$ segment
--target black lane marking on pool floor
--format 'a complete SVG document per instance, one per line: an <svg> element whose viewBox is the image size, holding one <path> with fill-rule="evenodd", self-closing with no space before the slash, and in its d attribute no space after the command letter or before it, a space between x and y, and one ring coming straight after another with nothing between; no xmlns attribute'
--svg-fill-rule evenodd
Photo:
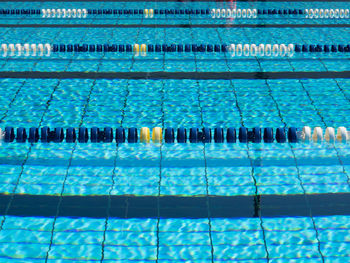
<svg viewBox="0 0 350 263"><path fill-rule="evenodd" d="M256 217L260 214L264 217L297 216L310 216L310 212L306 204L304 195L258 195L258 202L254 201L254 196L208 196L209 204L212 218L235 218L244 217L249 218ZM111 196L110 217L125 218L126 213L129 218L157 218L158 214L158 207L157 203L159 197L159 213L161 218L208 218L207 196L195 197L165 196L127 196ZM63 196L58 217L78 217L105 218L108 201L108 195L101 196ZM8 211L8 215L17 216L33 216L52 217L56 215L56 211L60 196L38 195L22 195L18 194L13 196L13 201ZM329 194L308 194L307 196L313 216L350 215L350 193L333 193ZM3 214L6 208L10 195L0 194L0 213Z"/></svg>
<svg viewBox="0 0 350 263"><path fill-rule="evenodd" d="M350 24L0 24L0 28L346 28L350 27Z"/></svg>
<svg viewBox="0 0 350 263"><path fill-rule="evenodd" d="M196 79L200 80L221 79L317 79L340 78L350 78L350 71L328 71L306 72L162 72L164 71L156 72L51 72L29 71L4 71L0 73L0 78L19 78L42 79Z"/></svg>
<svg viewBox="0 0 350 263"><path fill-rule="evenodd" d="M102 2L180 2L178 3L187 2L207 2L211 3L214 1L210 0L105 0ZM10 2L58 2L57 0L13 0ZM285 0L282 2L329 2L329 0ZM281 0L256 0L253 2L281 2ZM60 0L59 2L82 2L82 0ZM232 2L232 0L217 0L214 2ZM347 2L350 0L334 0L331 2ZM251 0L237 0L234 2L251 2ZM83 2L99 2L96 0L86 0ZM0 2L9 2L9 0L0 0Z"/></svg>
<svg viewBox="0 0 350 263"><path fill-rule="evenodd" d="M46 62L69 61L73 58L68 55L64 57L60 56L56 57L28 57L24 58L18 57L0 57L0 61L3 60L9 61L24 62L32 61L33 62L41 61L45 60ZM104 57L106 58L98 57L94 58L74 57L74 62L80 61L85 62L99 62L101 61L130 62L130 58L134 55L130 52L130 56L126 56L121 58L110 56L112 57ZM234 61L241 62L252 61L256 62L256 57L242 57L229 57L225 59L228 61ZM166 62L181 62L186 61L193 62L195 58L191 57L180 56L177 58L166 58ZM318 57L324 61L340 61L344 60L349 61L350 57ZM201 58L197 57L197 61L206 62L215 62L222 61L223 57L205 58ZM259 61L281 61L281 57L259 57ZM289 57L288 59L291 61L310 61L310 57ZM160 59L156 56L149 56L147 57L138 57L141 60L147 62L154 62L155 58ZM163 58L163 53L159 53L156 55L161 55ZM62 54L61 52L56 54Z"/></svg>

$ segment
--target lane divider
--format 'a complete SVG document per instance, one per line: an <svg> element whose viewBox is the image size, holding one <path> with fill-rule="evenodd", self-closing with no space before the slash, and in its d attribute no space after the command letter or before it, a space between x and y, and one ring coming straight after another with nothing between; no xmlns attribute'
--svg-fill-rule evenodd
<svg viewBox="0 0 350 263"><path fill-rule="evenodd" d="M87 9L88 14L91 15L144 15L144 17L148 18L152 18L155 16L164 16L185 15L189 15L206 16L210 15L210 10L208 9L155 9L151 8L149 9Z"/></svg>
<svg viewBox="0 0 350 263"><path fill-rule="evenodd" d="M250 56L267 57L271 56L276 57L291 57L296 53L322 53L350 52L350 44L327 45L315 44L256 44L232 44L228 45L224 44L221 45L217 44L151 44L96 44L52 44L47 43L33 44L3 44L0 45L0 56L4 57L11 56L49 56L53 53L82 53L87 52L91 53L98 52L121 53L127 52L134 52L137 57L140 53L142 57L148 54L164 52L171 52L186 53L190 52L211 53L229 52L233 56Z"/></svg>
<svg viewBox="0 0 350 263"><path fill-rule="evenodd" d="M292 15L301 15L305 14L305 10L299 9L258 9L257 11L258 15L277 15L281 16Z"/></svg>
<svg viewBox="0 0 350 263"><path fill-rule="evenodd" d="M292 56L294 52L350 52L350 44L327 45L315 44L280 44L242 44L238 43L238 44L164 44L85 44L52 44L52 52L122 52L120 53L129 52L144 52L149 53L158 52L176 52L180 53L185 52L206 52L210 53L215 52L230 52L235 56L284 56L288 55Z"/></svg>
<svg viewBox="0 0 350 263"><path fill-rule="evenodd" d="M210 13L211 17L214 18L234 18L241 19L239 18L246 19L250 19L257 18L257 9L212 9Z"/></svg>
<svg viewBox="0 0 350 263"><path fill-rule="evenodd" d="M139 137L137 128L131 128L125 129L120 127L115 129L108 127L101 129L97 127L88 128L82 127L77 130L71 127L65 129L58 127L51 129L47 126L40 129L34 127L27 129L20 127L15 130L13 127L6 127L4 131L0 129L0 140L8 143L12 142L25 143L23 142L35 143L40 142L45 143L54 142L59 143L65 141L69 143L77 142L82 143L86 143L90 140L91 143L97 143L102 142L109 143L114 141L117 143L135 143L139 141L142 143L160 143L164 141L166 143L184 143L188 142L193 143L211 143L212 141L216 143L235 143L237 142L246 143L250 142L255 143L272 143L275 141L278 143L285 143L310 142L312 141L316 143L324 141L329 142L346 142L350 140L350 132L344 127L339 127L336 132L333 127L327 127L324 133L321 127L312 128L307 125L300 129L293 127L287 129L281 128L274 129L270 127L262 128L258 127L252 128L240 127L237 132L233 126L226 129L219 127L213 129L207 128L200 129L196 127L188 129L181 127L176 130L170 127L166 128L163 135L163 130L159 127L154 127L151 134L149 127L142 127L139 132Z"/></svg>
<svg viewBox="0 0 350 263"><path fill-rule="evenodd" d="M127 15L134 15L138 16L143 15L147 18L151 18L155 16L155 15L159 16L166 15L166 16L173 15L189 15L210 16L210 9L97 9L75 8L45 8L43 9L0 9L0 16L17 15L40 15L44 18L85 18L89 15L97 16L98 15L112 15L116 16Z"/></svg>
<svg viewBox="0 0 350 263"><path fill-rule="evenodd" d="M329 19L327 18L334 19L348 19L349 17L349 9L321 9L315 8L317 9L305 9L304 14L305 12L305 18L314 19L314 18L319 19Z"/></svg>
<svg viewBox="0 0 350 263"><path fill-rule="evenodd" d="M350 44L342 44L334 45L336 44L330 45L324 44L326 45L318 44L312 44L308 45L306 44L302 45L298 44L295 44L295 52L299 53L302 52L322 52L326 53L333 52L350 52Z"/></svg>
<svg viewBox="0 0 350 263"><path fill-rule="evenodd" d="M257 12L258 15L271 15L282 16L282 17L286 15L304 15L305 18L310 18L308 19L317 18L323 18L348 19L349 17L349 9L324 9L312 8L310 9L303 9L305 10L299 9L258 9Z"/></svg>
<svg viewBox="0 0 350 263"><path fill-rule="evenodd" d="M39 15L41 14L41 10L39 9L0 9L0 15L6 16L9 15Z"/></svg>
<svg viewBox="0 0 350 263"><path fill-rule="evenodd" d="M143 12L145 18L152 18L156 16L159 17L166 15L164 16L173 16L184 15L188 16L189 15L194 16L192 15L201 16L209 16L210 14L210 10L208 9L144 9ZM132 14L132 10L129 10L129 12L126 11L126 14ZM123 11L123 14L125 14L125 11ZM135 14L135 9L133 13ZM139 10L139 14L141 14L140 12Z"/></svg>
<svg viewBox="0 0 350 263"><path fill-rule="evenodd" d="M47 43L45 44L39 43L41 44L31 44L27 43L25 44L1 44L0 47L0 52L1 56L5 57L8 56L23 56L21 55L28 56L50 56L51 54L52 49L51 45Z"/></svg>
<svg viewBox="0 0 350 263"><path fill-rule="evenodd" d="M40 15L44 18L85 18L89 15L97 16L101 15L105 16L106 15L120 16L125 15L129 16L132 15L138 16L142 15L146 18L149 18L165 16L194 15L215 18L231 18L238 19L253 18L269 16L282 17L297 16L301 15L312 20L314 18L319 19L348 19L350 14L349 9L318 8L302 9L236 9L238 8L230 9L215 8L209 9L128 9L97 9L75 8L47 8L45 9L0 9L0 16L36 15Z"/></svg>
<svg viewBox="0 0 350 263"><path fill-rule="evenodd" d="M86 18L88 13L87 9L66 9L62 8L64 9L42 9L41 12L43 18Z"/></svg>
<svg viewBox="0 0 350 263"><path fill-rule="evenodd" d="M259 45L253 44L232 44L228 46L229 53L230 51L231 56L261 56L259 57L266 56L279 56L281 57L288 56L290 57L294 55L294 44L257 44Z"/></svg>

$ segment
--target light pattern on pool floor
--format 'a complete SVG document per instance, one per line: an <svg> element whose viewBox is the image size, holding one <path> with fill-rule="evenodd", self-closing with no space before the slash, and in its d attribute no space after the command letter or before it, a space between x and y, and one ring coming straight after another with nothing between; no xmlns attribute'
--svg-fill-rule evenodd
<svg viewBox="0 0 350 263"><path fill-rule="evenodd" d="M103 256L103 262L149 262L157 260L161 262L266 262L268 257L270 262L322 262L322 258L327 262L345 262L350 259L350 221L348 216L334 216L330 217L315 217L314 221L310 218L301 217L297 218L286 218L216 219L121 219L111 218L107 219L65 218L36 218L7 217L0 233L0 262L43 262L48 252L49 262L98 262Z"/></svg>

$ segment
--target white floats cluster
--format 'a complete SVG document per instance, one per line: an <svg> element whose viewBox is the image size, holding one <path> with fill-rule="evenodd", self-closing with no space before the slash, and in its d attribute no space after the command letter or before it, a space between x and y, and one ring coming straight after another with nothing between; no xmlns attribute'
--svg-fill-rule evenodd
<svg viewBox="0 0 350 263"><path fill-rule="evenodd" d="M147 18L153 18L154 16L154 10L152 9L144 9L144 17Z"/></svg>
<svg viewBox="0 0 350 263"><path fill-rule="evenodd" d="M334 128L332 127L327 127L323 135L323 131L321 127L315 127L312 132L312 128L308 126L304 126L301 131L297 132L298 139L301 141L308 142L312 141L317 142L321 142L324 140L328 142L334 142L336 141L341 142L345 142L349 140L350 138L350 131L349 131L344 127L339 127L336 133Z"/></svg>
<svg viewBox="0 0 350 263"><path fill-rule="evenodd" d="M211 17L214 18L239 18L248 19L257 18L257 9L212 9L211 12Z"/></svg>
<svg viewBox="0 0 350 263"><path fill-rule="evenodd" d="M306 18L311 18L309 19L316 18L329 18L334 19L332 18L339 19L348 19L349 17L349 9L319 9L315 8L317 9L305 9L305 12Z"/></svg>
<svg viewBox="0 0 350 263"><path fill-rule="evenodd" d="M87 10L85 9L66 9L62 8L64 9L42 9L41 11L43 19L44 18L86 18L87 16Z"/></svg>
<svg viewBox="0 0 350 263"><path fill-rule="evenodd" d="M48 44L31 44L25 43L27 44L1 44L0 49L0 55L4 57L9 56L50 56L51 52L51 45L47 43Z"/></svg>
<svg viewBox="0 0 350 263"><path fill-rule="evenodd" d="M230 52L231 56L275 56L275 57L279 56L281 57L288 56L290 57L294 55L294 44L257 44L259 45L253 44L232 44L228 46L228 51Z"/></svg>

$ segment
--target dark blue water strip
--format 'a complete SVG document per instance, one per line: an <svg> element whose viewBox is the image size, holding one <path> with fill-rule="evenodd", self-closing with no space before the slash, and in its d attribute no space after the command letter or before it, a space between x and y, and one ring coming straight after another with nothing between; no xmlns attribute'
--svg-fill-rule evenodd
<svg viewBox="0 0 350 263"><path fill-rule="evenodd" d="M262 23L256 24L200 24L93 24L88 24L0 24L0 28L346 28L350 27L350 23L334 24L266 24Z"/></svg>
<svg viewBox="0 0 350 263"><path fill-rule="evenodd" d="M176 0L157 0L156 2L198 2L207 3L205 2L211 3L214 1L210 0L180 0L182 1ZM156 1L154 0L104 0L104 2L154 2ZM10 2L58 2L57 0L14 0ZM282 2L329 2L329 0L285 0ZM256 0L253 2L281 2L281 0ZM59 2L82 2L81 0L60 0ZM350 0L333 0L332 3L341 2L347 2ZM233 1L231 0L217 0L214 2L227 2L229 3ZM236 0L236 2L251 2L251 0ZM96 0L85 0L84 2L96 2ZM9 2L8 0L0 0L0 2Z"/></svg>
<svg viewBox="0 0 350 263"><path fill-rule="evenodd" d="M32 71L2 71L0 74L0 78L15 78L46 79L196 79L200 80L219 79L296 79L318 79L341 78L350 78L350 71L298 71L292 72L288 71L280 72L167 72L163 71L145 72L68 72L60 72L54 71L50 72Z"/></svg>
<svg viewBox="0 0 350 263"><path fill-rule="evenodd" d="M249 218L258 217L259 213L264 217L281 217L310 216L310 212L305 201L305 195L258 195L256 199L254 196L202 196L198 197L162 196L130 196L124 195L118 196L97 195L93 196L63 196L58 216L61 217L78 217L105 218L107 214L108 198L110 198L109 216L121 218L157 218L158 214L162 218L208 218L207 202L209 202L210 213L212 218ZM15 194L7 215L20 216L54 217L57 212L57 206L60 196ZM310 203L311 215L313 216L350 215L350 193L329 193L327 194L308 194L306 195ZM0 214L3 214L10 199L10 195L0 194Z"/></svg>

